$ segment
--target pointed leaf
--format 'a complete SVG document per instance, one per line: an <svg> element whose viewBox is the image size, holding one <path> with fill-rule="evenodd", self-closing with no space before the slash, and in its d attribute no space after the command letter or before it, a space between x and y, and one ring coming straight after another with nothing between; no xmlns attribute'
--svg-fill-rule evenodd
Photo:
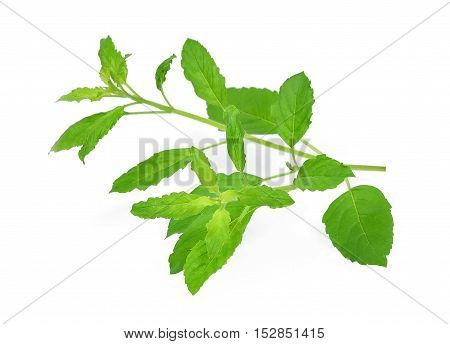
<svg viewBox="0 0 450 344"><path fill-rule="evenodd" d="M393 239L393 219L391 213L391 206L380 190L372 186L364 185L352 188L333 201L325 213L322 220L326 227L326 231L335 247L339 250L342 255L353 262L355 261L364 265L372 265L387 266L387 256L391 250Z"/></svg>
<svg viewBox="0 0 450 344"><path fill-rule="evenodd" d="M111 192L118 192L122 193L131 191L135 189L146 190L149 186L156 185L164 178L170 177L176 172L184 168L192 160L192 152L190 148L182 148L178 149L167 150L154 154L153 156L137 165L129 170L117 179L114 182Z"/></svg>
<svg viewBox="0 0 450 344"><path fill-rule="evenodd" d="M196 294L201 287L208 278L222 267L233 254L237 246L241 243L244 231L255 209L253 208L246 207L238 218L234 219L230 224L229 240L227 240L218 253L214 257L208 256L207 247L205 241L201 240L193 247L188 256L185 263L184 268L185 281L191 294Z"/></svg>
<svg viewBox="0 0 450 344"><path fill-rule="evenodd" d="M160 217L164 218L183 219L198 214L206 207L216 204L218 202L207 197L193 194L188 194L184 192L179 193L172 193L168 195L165 195L159 198L150 198L146 201L139 202L133 205L131 212L135 216L146 219L151 219Z"/></svg>
<svg viewBox="0 0 450 344"><path fill-rule="evenodd" d="M115 95L108 88L102 87L95 87L93 88L84 87L80 88L76 88L67 94L60 97L58 101L73 101L80 102L81 100L85 100L96 101L100 100L104 97Z"/></svg>
<svg viewBox="0 0 450 344"><path fill-rule="evenodd" d="M227 104L236 106L239 110L239 119L247 133L252 134L277 134L277 123L276 118L271 111L271 106L277 101L278 97L277 92L266 89L252 88L227 88ZM214 105L208 104L207 110L209 118L225 124L225 121L222 108Z"/></svg>
<svg viewBox="0 0 450 344"><path fill-rule="evenodd" d="M210 258L214 258L220 251L229 238L230 224L231 220L230 215L225 208L219 208L213 215L210 221L206 224L207 232L205 238L205 242L208 254Z"/></svg>
<svg viewBox="0 0 450 344"><path fill-rule="evenodd" d="M316 191L317 190L321 191L335 188L340 184L348 177L354 177L352 170L347 166L339 162L324 155L320 155L315 158L307 160L301 167L296 178L293 183L296 186L302 190Z"/></svg>
<svg viewBox="0 0 450 344"><path fill-rule="evenodd" d="M212 216L219 207L220 206L211 206L204 209L200 214L181 220L170 220L175 222L175 226L182 226L182 234L175 245L172 253L169 257L170 271L171 274L175 274L182 271L187 257L191 250L197 243L199 241L204 239L207 233L206 224L211 220ZM170 224L169 229L170 231Z"/></svg>
<svg viewBox="0 0 450 344"><path fill-rule="evenodd" d="M173 59L177 57L173 53L172 55L161 63L158 67L155 74L156 84L157 89L161 91L163 90L162 86L166 79L166 75L169 70L170 70L170 66L173 60Z"/></svg>
<svg viewBox="0 0 450 344"><path fill-rule="evenodd" d="M244 188L238 192L238 198L240 202L248 206L268 206L272 208L279 208L288 206L293 204L294 202L287 192L279 189L275 189L264 185L259 186L252 186Z"/></svg>
<svg viewBox="0 0 450 344"><path fill-rule="evenodd" d="M242 173L236 172L229 175L224 174L220 173L217 175L218 179L218 183L220 191L223 192L229 190L239 190L247 186L254 186L262 184L262 178L246 173Z"/></svg>
<svg viewBox="0 0 450 344"><path fill-rule="evenodd" d="M243 127L238 118L239 114L239 110L234 106L232 105L227 107L224 113L226 121L226 131L227 147L228 153L235 166L238 171L243 172L245 167L246 159L244 145L244 140L245 132Z"/></svg>
<svg viewBox="0 0 450 344"><path fill-rule="evenodd" d="M223 109L226 107L226 96L225 79L220 73L219 69L207 50L198 42L191 39L187 39L183 47L181 64L184 70L185 77L192 83L195 93L209 104L215 105Z"/></svg>
<svg viewBox="0 0 450 344"><path fill-rule="evenodd" d="M101 79L109 86L111 78L116 84L122 84L126 82L128 70L127 69L126 58L122 56L121 52L116 50L113 42L110 36L100 40L99 58L100 58L102 67L100 73Z"/></svg>
<svg viewBox="0 0 450 344"><path fill-rule="evenodd" d="M183 270L187 256L198 241L204 240L207 232L206 225L210 220L214 212L219 209L219 205L214 205L206 208L199 214L180 220L171 220L172 228L177 230L177 233L182 233L182 234L175 245L173 252L169 258L170 268L171 274L175 274ZM225 207L229 213L232 221L234 221L239 218L246 207L238 202L227 203ZM170 224L169 226L168 234L170 230ZM199 187L203 189L205 187Z"/></svg>
<svg viewBox="0 0 450 344"><path fill-rule="evenodd" d="M124 106L119 106L110 111L96 114L87 117L74 124L67 129L56 142L51 149L52 151L56 152L69 149L75 147L81 146L79 153L80 160L84 162L85 157L93 150L99 141L101 139L106 135L123 115L124 113Z"/></svg>
<svg viewBox="0 0 450 344"><path fill-rule="evenodd" d="M200 215L196 215L183 219L179 220L175 219L171 219L169 223L167 232L166 237L179 233L183 233L188 230L191 226L198 227L194 223L201 214ZM212 194L205 186L199 185L190 193L196 195L212 197L217 197L217 195ZM211 208L215 208L214 210L218 208L218 206L210 206L212 207L205 208L202 213ZM204 224L205 226L209 220L208 218Z"/></svg>
<svg viewBox="0 0 450 344"><path fill-rule="evenodd" d="M302 72L291 77L284 82L280 89L278 101L272 106L272 112L278 123L278 133L285 143L292 147L301 139L309 127L311 122L312 110L312 106L314 102L313 90L310 85L310 81L306 75Z"/></svg>
<svg viewBox="0 0 450 344"><path fill-rule="evenodd" d="M195 172L199 179L202 185L210 187L211 186L215 186L217 183L217 175L211 167L210 163L204 152L194 147L191 148L192 154L192 158L191 169Z"/></svg>
<svg viewBox="0 0 450 344"><path fill-rule="evenodd" d="M241 173L236 172L229 175L221 173L217 174L219 190L221 192L225 192L229 190L240 190L246 186L257 185L261 184L262 180L260 177L245 173L241 174ZM171 219L168 226L167 237L177 233L183 233L193 226L197 226L197 215L181 220L177 220ZM236 202L226 204L227 211L230 212L232 219L236 218L242 211L245 206ZM218 197L210 192L207 188L202 185L200 185L191 192L193 194L212 197ZM204 224L206 225L207 220ZM209 209L215 207L210 207Z"/></svg>

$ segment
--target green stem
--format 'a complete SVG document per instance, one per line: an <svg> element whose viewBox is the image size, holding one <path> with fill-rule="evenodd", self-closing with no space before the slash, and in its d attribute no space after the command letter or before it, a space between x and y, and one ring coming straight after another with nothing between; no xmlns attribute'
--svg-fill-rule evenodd
<svg viewBox="0 0 450 344"><path fill-rule="evenodd" d="M387 171L385 166L380 166L360 165L351 165L347 164L347 166L351 168L352 170L365 171L370 171L383 172ZM302 144L303 143L309 148L316 153L320 155L325 154L322 152L316 147L311 144L307 140L301 139Z"/></svg>
<svg viewBox="0 0 450 344"><path fill-rule="evenodd" d="M322 155L323 153L321 151L306 140L304 139L299 140L314 152L319 155Z"/></svg>
<svg viewBox="0 0 450 344"><path fill-rule="evenodd" d="M261 139L252 135L246 134L244 137L250 141L267 146L268 147L282 151L289 153L291 153L310 159L315 157L316 156L301 151L299 150L292 149L289 147L287 147L273 143L272 142Z"/></svg>
<svg viewBox="0 0 450 344"><path fill-rule="evenodd" d="M292 174L298 171L296 170L292 170L294 171L290 171L283 173L282 173L275 175L270 176L263 179L262 178L263 183L264 181L268 181L268 180L277 178Z"/></svg>
<svg viewBox="0 0 450 344"><path fill-rule="evenodd" d="M291 155L293 160L294 165L296 168L300 168L299 167L296 157L296 156L293 151L291 151Z"/></svg>
<svg viewBox="0 0 450 344"><path fill-rule="evenodd" d="M168 113L174 113L214 127L224 131L227 127L223 124L210 119L203 117L178 109L160 104L143 98L127 84L125 84L133 94L126 93L129 97L137 102L149 105L162 111ZM310 159L316 157L314 155L297 150L268 141L259 138L249 134L245 134L245 138L250 141L281 151L293 154ZM383 166L355 165L348 165L352 170L369 171L378 171L383 172L387 169ZM321 152L307 141L302 140L304 144L314 151Z"/></svg>
<svg viewBox="0 0 450 344"><path fill-rule="evenodd" d="M166 96L163 90L164 89L161 89L161 93L168 106L171 108L173 108L173 107Z"/></svg>
<svg viewBox="0 0 450 344"><path fill-rule="evenodd" d="M143 99L126 81L124 84L131 92L132 92L134 96L138 98ZM121 89L126 95L131 96L121 85L120 86Z"/></svg>
<svg viewBox="0 0 450 344"><path fill-rule="evenodd" d="M124 113L127 115L131 115L148 114L158 114L167 113L164 111L140 111L138 112L128 112Z"/></svg>
<svg viewBox="0 0 450 344"><path fill-rule="evenodd" d="M351 186L349 181L348 178L345 178L345 182L348 190L350 191L351 190Z"/></svg>
<svg viewBox="0 0 450 344"><path fill-rule="evenodd" d="M131 103L130 103L123 105L124 108L138 104L140 103L136 102L133 102Z"/></svg>
<svg viewBox="0 0 450 344"><path fill-rule="evenodd" d="M347 165L349 164L345 165L349 167L353 170L362 171L367 171L382 172L386 172L386 167L384 166L380 166L362 165Z"/></svg>
<svg viewBox="0 0 450 344"><path fill-rule="evenodd" d="M207 146L201 149L202 151L210 149L215 147L218 146L222 145L226 143L226 141L223 141L209 146Z"/></svg>

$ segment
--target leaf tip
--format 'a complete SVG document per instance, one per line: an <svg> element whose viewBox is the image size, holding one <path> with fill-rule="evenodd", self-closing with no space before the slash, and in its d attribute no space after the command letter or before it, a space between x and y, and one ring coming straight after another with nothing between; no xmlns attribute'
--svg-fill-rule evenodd
<svg viewBox="0 0 450 344"><path fill-rule="evenodd" d="M388 263L387 258L388 257L384 257L378 265L382 267L387 268Z"/></svg>
<svg viewBox="0 0 450 344"><path fill-rule="evenodd" d="M199 290L200 289L199 287L195 287L188 285L187 286L188 290L192 296L195 296Z"/></svg>
<svg viewBox="0 0 450 344"><path fill-rule="evenodd" d="M169 270L171 275L173 275L178 273L182 271L182 267L180 266L176 267L178 266L171 264L170 260L170 256L169 258L169 262L170 266Z"/></svg>
<svg viewBox="0 0 450 344"><path fill-rule="evenodd" d="M113 185L112 185L110 190L109 193L119 192L118 189L116 182L117 181L113 182Z"/></svg>
<svg viewBox="0 0 450 344"><path fill-rule="evenodd" d="M112 39L110 35L105 36L107 37L101 39L101 40L106 41L112 41Z"/></svg>
<svg viewBox="0 0 450 344"><path fill-rule="evenodd" d="M140 213L139 215L138 207L140 203L143 203L141 202L137 202L139 203L134 203L131 208L130 213L134 216L141 218L146 218L146 217L141 215Z"/></svg>
<svg viewBox="0 0 450 344"><path fill-rule="evenodd" d="M58 142L58 141L54 143L50 149L48 153L49 156L52 152L56 152L58 151L56 147Z"/></svg>

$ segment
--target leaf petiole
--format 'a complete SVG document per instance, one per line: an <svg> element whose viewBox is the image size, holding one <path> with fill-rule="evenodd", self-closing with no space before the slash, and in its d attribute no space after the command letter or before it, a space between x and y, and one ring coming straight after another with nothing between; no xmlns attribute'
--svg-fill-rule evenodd
<svg viewBox="0 0 450 344"><path fill-rule="evenodd" d="M203 148L200 149L203 151L216 147L221 145L226 144L227 141L223 141L209 146L207 146Z"/></svg>
<svg viewBox="0 0 450 344"><path fill-rule="evenodd" d="M164 91L165 90L161 89L161 93L165 101L170 108L174 108L173 107L166 96Z"/></svg>
<svg viewBox="0 0 450 344"><path fill-rule="evenodd" d="M126 112L125 115L131 115L148 114L158 114L167 113L164 111L141 111L137 112Z"/></svg>
<svg viewBox="0 0 450 344"><path fill-rule="evenodd" d="M314 152L319 155L323 154L320 150L311 144L308 140L303 139L299 140L306 146L312 150Z"/></svg>
<svg viewBox="0 0 450 344"><path fill-rule="evenodd" d="M277 178L289 175L294 173L297 172L298 169L294 169L294 170L283 173L278 174L267 177L262 179L263 182L266 181Z"/></svg>

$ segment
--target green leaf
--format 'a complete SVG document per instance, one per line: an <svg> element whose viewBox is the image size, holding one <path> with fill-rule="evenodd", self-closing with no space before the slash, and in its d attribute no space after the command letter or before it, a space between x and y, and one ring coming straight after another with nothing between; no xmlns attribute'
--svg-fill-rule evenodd
<svg viewBox="0 0 450 344"><path fill-rule="evenodd" d="M310 81L306 75L302 72L291 77L284 82L280 89L278 101L272 106L272 112L278 123L278 133L285 143L292 147L301 139L309 127L311 122L312 110L312 106L314 102L313 90L310 85Z"/></svg>
<svg viewBox="0 0 450 344"><path fill-rule="evenodd" d="M108 85L110 85L110 78L117 84L122 84L126 82L127 76L128 71L126 61L126 57L122 56L121 52L116 50L113 42L110 36L106 37L108 38L101 39L99 52L98 54L101 61L102 67L100 71L100 76L103 81ZM127 58L129 55L127 53Z"/></svg>
<svg viewBox="0 0 450 344"><path fill-rule="evenodd" d="M184 70L185 77L191 82L197 95L209 104L215 105L223 109L226 107L226 96L225 79L220 73L219 69L206 49L198 42L191 39L187 39L183 47L181 64Z"/></svg>
<svg viewBox="0 0 450 344"><path fill-rule="evenodd" d="M271 106L277 101L278 97L277 92L266 89L252 88L227 88L227 104L236 106L240 110L239 119L247 133L252 134L277 134L277 123L276 118L271 111ZM208 105L207 110L209 118L219 122L225 124L225 120L223 114L223 108L209 104Z"/></svg>
<svg viewBox="0 0 450 344"><path fill-rule="evenodd" d="M246 160L244 145L244 140L245 132L239 119L239 110L235 106L231 105L225 109L226 126L226 133L227 145L228 153L235 166L238 171L243 172L245 166Z"/></svg>
<svg viewBox="0 0 450 344"><path fill-rule="evenodd" d="M262 184L262 178L246 173L242 173L236 172L229 175L224 174L220 173L217 175L218 179L218 183L220 192L223 192L229 190L239 190L246 186L254 186Z"/></svg>
<svg viewBox="0 0 450 344"><path fill-rule="evenodd" d="M124 113L124 106L119 106L107 112L100 113L89 116L77 122L68 128L55 143L51 149L51 151L57 152L63 150L67 150L75 147L82 146L78 154L80 159L83 163L86 156L94 149L97 144L112 128L123 115Z"/></svg>
<svg viewBox="0 0 450 344"><path fill-rule="evenodd" d="M216 204L218 202L208 197L192 194L188 194L184 192L180 192L178 193L172 193L168 195L165 195L159 198L150 198L146 201L139 202L133 205L131 212L135 216L146 219L151 219L160 217L164 218L183 219L198 214L206 207Z"/></svg>
<svg viewBox="0 0 450 344"><path fill-rule="evenodd" d="M176 58L176 55L172 54L172 55L161 63L158 67L155 74L156 85L157 89L161 91L163 90L162 86L166 79L166 75L167 73L170 69L171 64L174 58Z"/></svg>
<svg viewBox="0 0 450 344"><path fill-rule="evenodd" d="M180 220L176 220L172 219L170 222L167 236L176 233L182 233L182 234L175 245L173 252L169 257L170 269L172 275L182 271L187 257L192 248L196 245L199 240L204 240L207 232L206 225L210 220L214 212L219 209L219 205L215 205L204 208L200 214ZM241 215L244 210L245 206L237 202L233 202L226 204L225 208L229 213L232 221L236 220ZM198 186L193 192L199 192L203 194L207 193L206 189L202 186Z"/></svg>
<svg viewBox="0 0 450 344"><path fill-rule="evenodd" d="M364 265L372 265L387 266L387 256L391 250L393 239L393 219L391 213L391 206L380 190L372 186L364 185L352 188L333 201L325 213L322 220L326 227L326 231L335 247L340 251L343 256L353 262L355 261Z"/></svg>
<svg viewBox="0 0 450 344"><path fill-rule="evenodd" d="M67 94L60 97L57 101L75 101L80 102L81 100L85 100L96 101L100 100L104 97L115 95L108 88L100 87L89 88L87 87L83 87L81 88L77 88L73 90Z"/></svg>
<svg viewBox="0 0 450 344"><path fill-rule="evenodd" d="M210 187L217 185L217 175L211 167L210 163L204 152L194 147L191 148L192 154L192 158L191 169L195 172L199 179L202 185Z"/></svg>
<svg viewBox="0 0 450 344"><path fill-rule="evenodd" d="M335 188L348 177L354 177L352 170L347 166L339 162L324 155L320 155L315 158L306 161L299 170L298 174L293 184L302 190L316 191L317 190L322 191Z"/></svg>
<svg viewBox="0 0 450 344"><path fill-rule="evenodd" d="M193 294L197 293L198 291L208 278L222 267L233 254L237 246L241 243L244 231L255 209L253 208L245 207L239 217L231 221L230 225L229 238L219 251L214 257L208 256L206 242L203 240L198 241L189 254L184 265L184 269L185 281L188 287L189 291Z"/></svg>
<svg viewBox="0 0 450 344"><path fill-rule="evenodd" d="M220 251L229 238L230 225L231 221L230 215L225 208L220 208L216 210L211 219L206 225L207 231L205 238L205 242L208 254L210 258L214 258Z"/></svg>
<svg viewBox="0 0 450 344"><path fill-rule="evenodd" d="M260 186L252 186L246 187L242 189L238 192L238 198L240 202L248 206L254 206L258 207L263 206L268 206L272 208L279 208L288 206L293 204L295 202L293 200L286 191L269 187L269 186L262 185Z"/></svg>
<svg viewBox="0 0 450 344"><path fill-rule="evenodd" d="M219 207L220 206L212 206L205 208L200 214L181 220L171 220L169 225L168 236L170 230L175 228L178 232L182 232L182 234L175 245L172 253L169 257L170 273L175 274L182 271L187 257L191 250L197 243L199 241L204 239L207 232L206 225L211 220L212 216Z"/></svg>
<svg viewBox="0 0 450 344"><path fill-rule="evenodd" d="M167 232L166 237L179 233L183 233L188 230L189 227L193 226L197 227L197 225L193 224L196 220L201 214L195 215L181 220L171 219L169 223ZM218 197L212 193L203 185L199 185L190 193L196 195L212 197ZM213 208L217 209L219 206L213 206L204 209L202 213L208 209ZM205 226L209 219L204 223Z"/></svg>
<svg viewBox="0 0 450 344"><path fill-rule="evenodd" d="M151 157L132 168L115 180L112 187L111 192L118 192L120 193L129 192L135 189L146 190L149 186L156 185L164 178L170 177L176 172L184 168L192 160L192 152L190 148L183 148L179 149L166 150L155 154Z"/></svg>
<svg viewBox="0 0 450 344"><path fill-rule="evenodd" d="M261 184L262 178L250 174L244 173L244 179L241 173L236 172L229 175L221 173L217 175L219 190L221 192L225 192L229 190L239 190L247 186L253 185L253 186ZM171 219L168 226L167 237L177 233L184 233L192 227L199 227L198 221L200 221L199 217L208 209L213 208L217 209L218 207L214 206L205 209L201 214L192 216L185 219L179 220ZM245 206L236 202L226 204L226 209L230 212L232 219L238 216L242 211ZM210 192L207 188L202 185L200 185L191 192L191 194L213 197L218 197ZM210 220L207 219L204 225Z"/></svg>

